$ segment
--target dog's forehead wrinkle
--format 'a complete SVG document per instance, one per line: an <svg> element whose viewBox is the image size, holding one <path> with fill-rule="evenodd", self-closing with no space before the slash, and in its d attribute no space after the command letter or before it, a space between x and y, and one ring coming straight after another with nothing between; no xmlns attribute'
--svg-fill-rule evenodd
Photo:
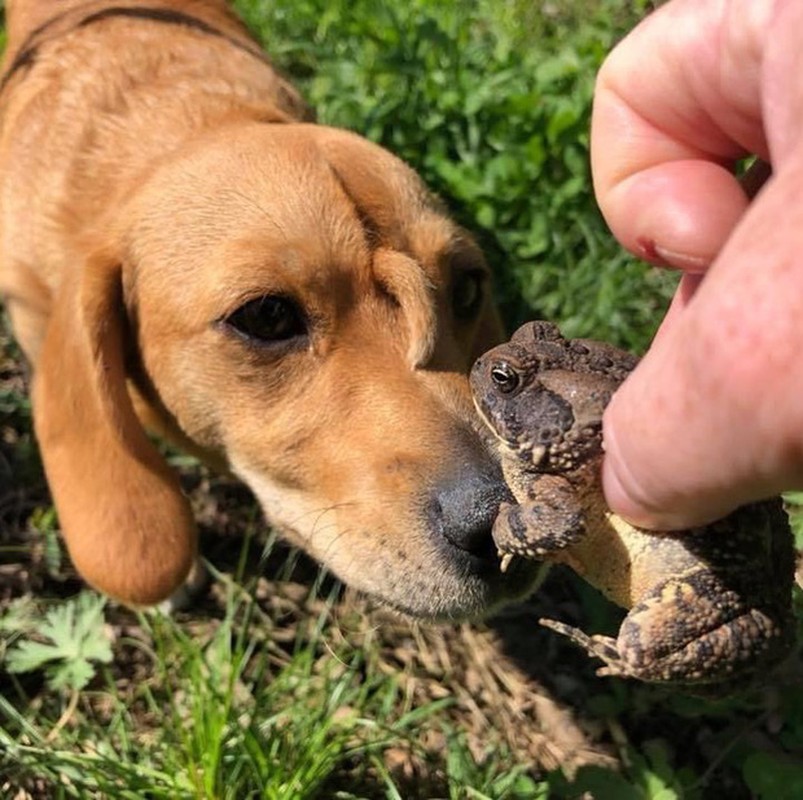
<svg viewBox="0 0 803 800"><path fill-rule="evenodd" d="M382 291L391 298L403 319L407 334L406 358L409 366L415 368L427 362L433 353L438 330L438 319L436 301L436 286L416 259L398 251L381 248L375 252L372 262L374 280L378 283Z"/></svg>
<svg viewBox="0 0 803 800"><path fill-rule="evenodd" d="M368 208L361 204L351 191L347 183L335 167L330 164L331 173L340 189L345 196L355 216L359 223L365 244L370 251L379 245L387 231L382 230L379 223L371 214Z"/></svg>
<svg viewBox="0 0 803 800"><path fill-rule="evenodd" d="M344 150L324 146L323 150L331 173L360 223L366 243L370 249L382 245L405 251L409 250L411 236L421 220L434 212L438 213L437 201L429 193L415 173L400 160L379 149L360 143L360 153L355 153L348 147ZM349 153L360 156L344 161L343 156Z"/></svg>

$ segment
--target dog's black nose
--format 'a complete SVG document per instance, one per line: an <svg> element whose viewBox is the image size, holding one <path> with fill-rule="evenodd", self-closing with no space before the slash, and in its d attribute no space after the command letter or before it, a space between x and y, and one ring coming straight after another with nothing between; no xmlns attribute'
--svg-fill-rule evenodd
<svg viewBox="0 0 803 800"><path fill-rule="evenodd" d="M468 463L457 468L451 479L437 488L431 498L427 511L431 528L453 545L474 555L493 557L495 550L491 537L491 529L502 501L515 502L502 478L501 471L494 463L478 464Z"/></svg>

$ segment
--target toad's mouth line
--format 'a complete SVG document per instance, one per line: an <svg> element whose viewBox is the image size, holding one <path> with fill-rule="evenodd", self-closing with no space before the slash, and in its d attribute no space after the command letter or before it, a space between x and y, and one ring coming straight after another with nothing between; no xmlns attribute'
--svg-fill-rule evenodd
<svg viewBox="0 0 803 800"><path fill-rule="evenodd" d="M475 410L488 431L490 432L499 443L509 448L510 448L509 442L500 435L480 405L476 397L472 394L472 400Z"/></svg>
<svg viewBox="0 0 803 800"><path fill-rule="evenodd" d="M497 430L481 407L476 397L472 393L472 402L477 413L488 432L490 432L498 444L513 456L519 459L521 452L530 453L530 458L534 467L542 461L547 449L540 444L537 448L533 440L518 442L514 445L508 440L503 437Z"/></svg>

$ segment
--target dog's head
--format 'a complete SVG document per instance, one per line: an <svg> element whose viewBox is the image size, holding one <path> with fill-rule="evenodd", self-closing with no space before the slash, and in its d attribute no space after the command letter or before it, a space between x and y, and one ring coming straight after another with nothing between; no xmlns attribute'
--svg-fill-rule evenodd
<svg viewBox="0 0 803 800"><path fill-rule="evenodd" d="M158 168L132 197L115 224L114 247L91 260L58 301L37 372L36 422L48 474L73 558L88 580L111 595L133 603L153 602L177 587L194 553L193 523L174 476L144 435L129 398L133 396L141 418L213 463L225 464L252 488L274 526L349 583L411 613L447 617L481 613L510 595L516 582L500 575L490 533L499 503L508 496L500 472L478 435L466 376L474 358L500 338L486 266L473 240L447 218L411 170L385 151L352 134L319 126L254 124L217 132Z"/></svg>

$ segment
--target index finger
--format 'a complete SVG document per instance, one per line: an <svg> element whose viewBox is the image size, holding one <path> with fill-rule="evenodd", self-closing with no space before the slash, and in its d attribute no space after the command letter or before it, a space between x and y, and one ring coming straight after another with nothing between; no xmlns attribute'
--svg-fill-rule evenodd
<svg viewBox="0 0 803 800"><path fill-rule="evenodd" d="M592 122L591 153L595 192L601 209L614 234L626 248L649 261L698 272L706 270L748 205L748 199L732 172L735 160L752 153L768 158L768 150L761 118L761 41L773 17L775 3L769 0L674 0L654 13L615 48L598 75Z"/></svg>

